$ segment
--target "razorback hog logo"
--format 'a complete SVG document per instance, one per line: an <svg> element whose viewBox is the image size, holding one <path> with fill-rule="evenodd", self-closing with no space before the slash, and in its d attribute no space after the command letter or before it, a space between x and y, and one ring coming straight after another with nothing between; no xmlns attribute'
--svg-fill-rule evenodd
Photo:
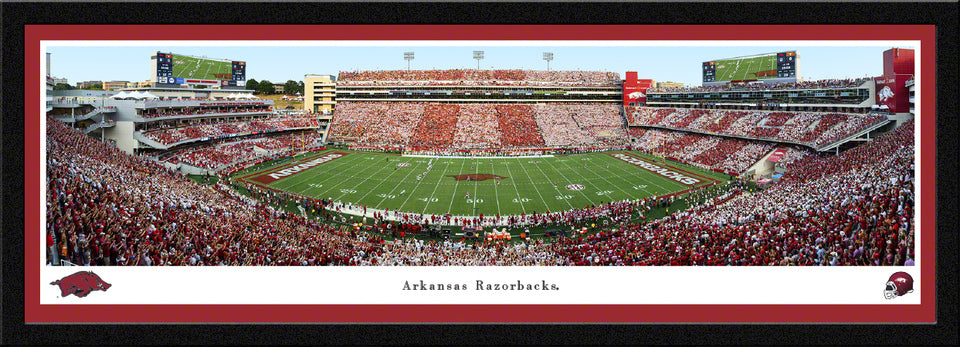
<svg viewBox="0 0 960 347"><path fill-rule="evenodd" d="M894 97L895 94L889 86L884 86L884 88L877 94L879 99L879 102L883 103L884 102L888 99Z"/></svg>
<svg viewBox="0 0 960 347"><path fill-rule="evenodd" d="M467 174L465 175L455 175L449 176L454 178L459 181L462 180L477 181L481 181L489 179L503 179L508 177L504 177L490 174Z"/></svg>
<svg viewBox="0 0 960 347"><path fill-rule="evenodd" d="M637 91L638 92L635 92L628 94L628 98L632 100L634 100L645 97L645 94L641 92Z"/></svg>
<svg viewBox="0 0 960 347"><path fill-rule="evenodd" d="M65 277L57 281L51 282L51 285L59 285L62 297L73 294L79 297L85 297L91 292L97 290L107 291L112 285L103 281L99 276L92 272L86 271L81 271Z"/></svg>

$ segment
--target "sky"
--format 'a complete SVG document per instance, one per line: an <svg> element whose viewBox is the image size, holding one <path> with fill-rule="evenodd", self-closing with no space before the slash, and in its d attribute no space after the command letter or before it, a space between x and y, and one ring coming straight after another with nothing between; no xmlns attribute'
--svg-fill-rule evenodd
<svg viewBox="0 0 960 347"><path fill-rule="evenodd" d="M689 86L700 85L702 80L700 65L706 61L743 56L797 50L799 57L799 77L809 80L877 76L882 75L882 52L894 46L873 43L839 46L811 46L811 42L799 43L779 42L775 45L739 46L637 46L637 42L596 46L544 45L533 42L519 46L503 46L487 42L482 46L463 41L452 46L430 46L417 42L367 46L217 46L217 42L209 45L179 46L163 42L139 43L133 46L99 46L93 41L90 46L47 46L46 52L51 53L51 75L59 78L66 77L70 84L90 80L110 81L117 80L136 82L147 80L151 74L150 56L158 51L186 55L243 61L247 63L247 79L268 80L275 83L290 80L301 81L306 73L335 75L340 71L369 70L400 70L408 68L402 53L412 51L415 55L409 66L412 70L477 68L478 61L473 59L473 50L484 50L484 58L479 62L480 68L547 70L547 64L542 58L544 52L554 52L554 59L550 63L550 70L612 71L624 76L626 71L637 71L639 78L683 83ZM902 48L915 48L908 45L897 45Z"/></svg>

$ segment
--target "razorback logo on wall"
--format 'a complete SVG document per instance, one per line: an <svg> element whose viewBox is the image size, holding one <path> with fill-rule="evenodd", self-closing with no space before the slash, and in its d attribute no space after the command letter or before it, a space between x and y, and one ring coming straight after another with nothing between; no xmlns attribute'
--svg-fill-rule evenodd
<svg viewBox="0 0 960 347"><path fill-rule="evenodd" d="M905 83L910 77L906 75L895 75L893 76L883 76L875 78L876 88L875 101L877 105L883 105L887 106L889 110L895 113L899 113L908 112L909 108L908 103L908 93L905 87Z"/></svg>
<svg viewBox="0 0 960 347"><path fill-rule="evenodd" d="M649 79L637 79L637 72L633 71L627 71L625 77L623 85L623 103L625 106L630 104L641 105L646 103L646 90L652 86L653 80Z"/></svg>

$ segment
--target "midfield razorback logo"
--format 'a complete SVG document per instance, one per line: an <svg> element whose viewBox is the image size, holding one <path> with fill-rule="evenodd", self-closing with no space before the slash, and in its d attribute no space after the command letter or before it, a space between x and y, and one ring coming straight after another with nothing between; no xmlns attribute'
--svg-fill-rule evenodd
<svg viewBox="0 0 960 347"><path fill-rule="evenodd" d="M483 181L489 179L503 179L508 177L499 176L490 174L468 174L464 175L450 175L458 181L464 180L473 181Z"/></svg>

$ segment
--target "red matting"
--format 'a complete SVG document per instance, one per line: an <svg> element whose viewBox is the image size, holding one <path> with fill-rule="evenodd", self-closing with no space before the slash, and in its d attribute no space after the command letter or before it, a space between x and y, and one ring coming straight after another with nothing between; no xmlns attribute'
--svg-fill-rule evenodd
<svg viewBox="0 0 960 347"><path fill-rule="evenodd" d="M758 322L935 322L935 275L936 139L935 25L665 25L643 26L599 25L556 26L522 25L505 26L491 25L372 25L330 26L279 25L273 26L241 25L27 25L25 29L25 236L25 322L730 322L735 323ZM919 144L923 152L920 158L923 213L922 245L922 305L896 305L897 315L890 314L891 307L886 305L215 305L40 305L38 287L41 255L37 246L43 233L40 207L44 186L38 177L43 167L40 157L42 111L40 107L44 76L41 64L40 40L260 40L271 41L296 40L777 40L920 40L921 54L922 98L919 103L924 118L914 123L924 132Z"/></svg>

